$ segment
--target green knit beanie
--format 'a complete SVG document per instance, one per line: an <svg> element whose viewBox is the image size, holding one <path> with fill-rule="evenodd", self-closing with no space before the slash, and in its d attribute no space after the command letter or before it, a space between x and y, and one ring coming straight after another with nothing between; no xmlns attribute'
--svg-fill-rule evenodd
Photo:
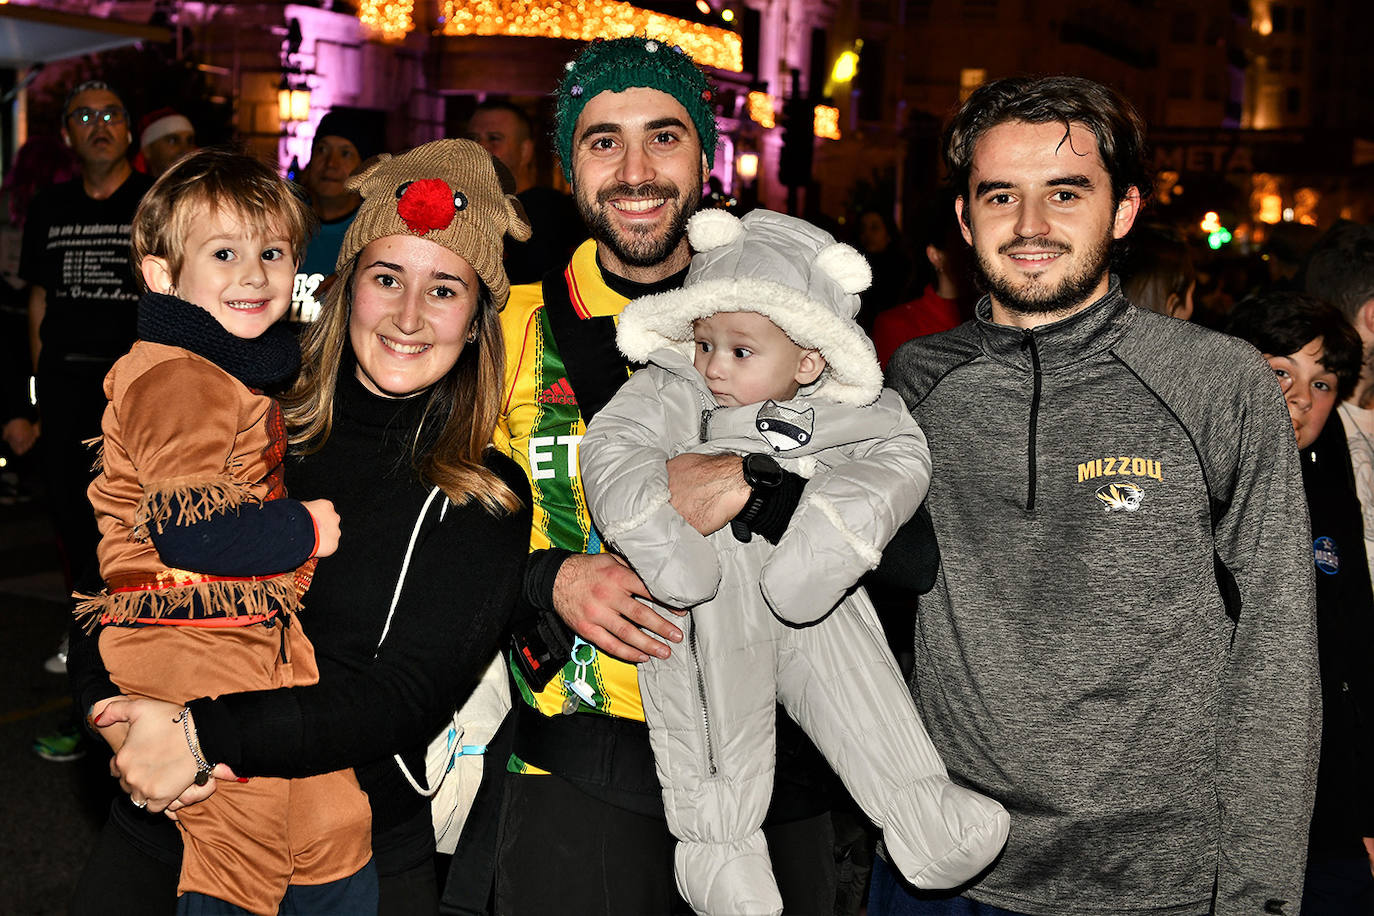
<svg viewBox="0 0 1374 916"><path fill-rule="evenodd" d="M638 36L608 40L595 39L575 58L565 65L566 72L557 89L556 147L566 179L572 181L572 146L574 129L582 109L589 100L606 91L619 92L632 88L651 88L670 94L686 109L695 127L708 164L713 162L718 134L713 102L715 93L706 75L682 48L656 39Z"/></svg>

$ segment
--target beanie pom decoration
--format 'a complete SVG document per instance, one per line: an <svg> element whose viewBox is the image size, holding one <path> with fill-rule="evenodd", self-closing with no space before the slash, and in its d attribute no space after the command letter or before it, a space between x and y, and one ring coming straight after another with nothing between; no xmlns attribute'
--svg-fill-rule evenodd
<svg viewBox="0 0 1374 916"><path fill-rule="evenodd" d="M497 310L506 303L510 283L503 264L503 236L527 239L531 233L522 209L511 195L491 153L471 140L434 140L395 157L380 157L376 163L349 179L346 186L362 196L362 203L347 228L335 261L336 273L347 277L356 269L358 256L370 243L392 236L417 236L445 248L467 261L489 292Z"/></svg>
<svg viewBox="0 0 1374 916"><path fill-rule="evenodd" d="M836 242L826 247L817 254L814 266L835 281L848 294L857 294L869 288L872 282L872 270L866 259L850 245Z"/></svg>
<svg viewBox="0 0 1374 916"><path fill-rule="evenodd" d="M398 191L399 197L397 211L410 230L417 235L424 235L432 231L447 227L456 213L457 196L452 192L446 182L438 178L430 178L405 183ZM462 201L466 206L466 197Z"/></svg>
<svg viewBox="0 0 1374 916"><path fill-rule="evenodd" d="M740 219L723 210L715 209L700 210L688 220L688 239L693 249L700 252L707 251L733 243L744 234L745 228Z"/></svg>

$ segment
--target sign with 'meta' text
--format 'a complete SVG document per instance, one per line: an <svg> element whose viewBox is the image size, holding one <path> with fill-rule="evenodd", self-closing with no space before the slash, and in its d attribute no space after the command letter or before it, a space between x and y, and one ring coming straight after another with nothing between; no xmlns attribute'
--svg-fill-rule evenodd
<svg viewBox="0 0 1374 916"><path fill-rule="evenodd" d="M1198 174L1249 174L1257 172L1292 173L1346 173L1358 165L1353 152L1359 139L1353 132L1326 130L1255 130L1212 128L1153 129L1148 136L1153 169Z"/></svg>

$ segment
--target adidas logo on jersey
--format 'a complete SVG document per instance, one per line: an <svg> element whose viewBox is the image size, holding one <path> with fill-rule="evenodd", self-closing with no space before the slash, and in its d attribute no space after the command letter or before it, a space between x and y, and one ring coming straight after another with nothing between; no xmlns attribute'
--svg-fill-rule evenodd
<svg viewBox="0 0 1374 916"><path fill-rule="evenodd" d="M577 400L565 376L543 390L538 396L537 401L541 403L577 405Z"/></svg>

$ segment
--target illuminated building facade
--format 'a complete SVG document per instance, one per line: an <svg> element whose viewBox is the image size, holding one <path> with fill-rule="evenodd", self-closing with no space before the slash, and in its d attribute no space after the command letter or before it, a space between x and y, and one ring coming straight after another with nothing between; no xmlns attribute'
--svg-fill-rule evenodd
<svg viewBox="0 0 1374 916"><path fill-rule="evenodd" d="M779 176L784 104L795 82L814 114L811 180L801 196L805 213L843 217L852 208L856 183L887 197L899 221L928 197L940 178L938 143L942 126L959 102L986 80L1019 73L1074 73L1115 85L1135 102L1150 123L1156 166L1162 173L1159 214L1219 211L1233 225L1277 219L1326 225L1339 215L1368 220L1365 173L1374 157L1374 93L1370 93L1374 21L1364 0L864 0L385 0L213 3L196 0L65 0L40 4L99 17L178 26L220 99L233 101L234 133L259 152L304 165L316 124L330 107L344 105L385 112L389 147L399 150L440 136L459 136L473 107L484 98L509 98L549 122L551 90L579 41L642 33L669 39L711 66L723 135L713 171L726 195L780 209L789 201ZM557 185L562 179L546 148L539 164L539 180ZM1202 200L1191 196L1222 183L1234 189L1236 200ZM62 85L68 73L51 64L34 85Z"/></svg>
<svg viewBox="0 0 1374 916"><path fill-rule="evenodd" d="M828 81L825 92L838 109L842 140L819 145L816 169L823 212L843 213L850 187L836 176L869 176L876 186L894 188L894 213L900 218L927 199L939 180L939 133L955 107L982 82L1010 75L1064 73L1084 76L1115 86L1136 104L1149 125L1154 165L1163 175L1154 215L1196 226L1208 210L1220 210L1231 227L1253 227L1262 237L1269 219L1326 226L1341 216L1367 221L1374 216L1368 170L1374 158L1374 94L1369 93L1374 59L1368 52L1374 28L1366 0L1094 0L848 0L837 10L825 56L832 64L857 48L858 62L852 78Z"/></svg>
<svg viewBox="0 0 1374 916"><path fill-rule="evenodd" d="M639 4L617 0L358 0L354 3L200 2L193 0L66 0L48 5L100 17L147 22L151 16L180 27L222 99L234 101L234 134L264 155L275 151L283 165L307 162L315 126L330 107L344 105L385 112L389 147L399 149L442 136L457 136L475 104L494 96L523 105L547 121L550 92L579 43L594 38L644 34L677 43L708 67L717 83L722 140L713 171L728 194L746 193L768 205L781 206L784 193L777 181L778 128L768 127L763 105L780 112L794 69L808 85L817 41L835 14L835 0L664 0ZM540 165L541 180L557 183L558 175L546 150ZM58 82L65 76L57 65L40 79ZM822 112L822 130L835 130L834 119ZM746 157L750 178L740 174L740 157Z"/></svg>

